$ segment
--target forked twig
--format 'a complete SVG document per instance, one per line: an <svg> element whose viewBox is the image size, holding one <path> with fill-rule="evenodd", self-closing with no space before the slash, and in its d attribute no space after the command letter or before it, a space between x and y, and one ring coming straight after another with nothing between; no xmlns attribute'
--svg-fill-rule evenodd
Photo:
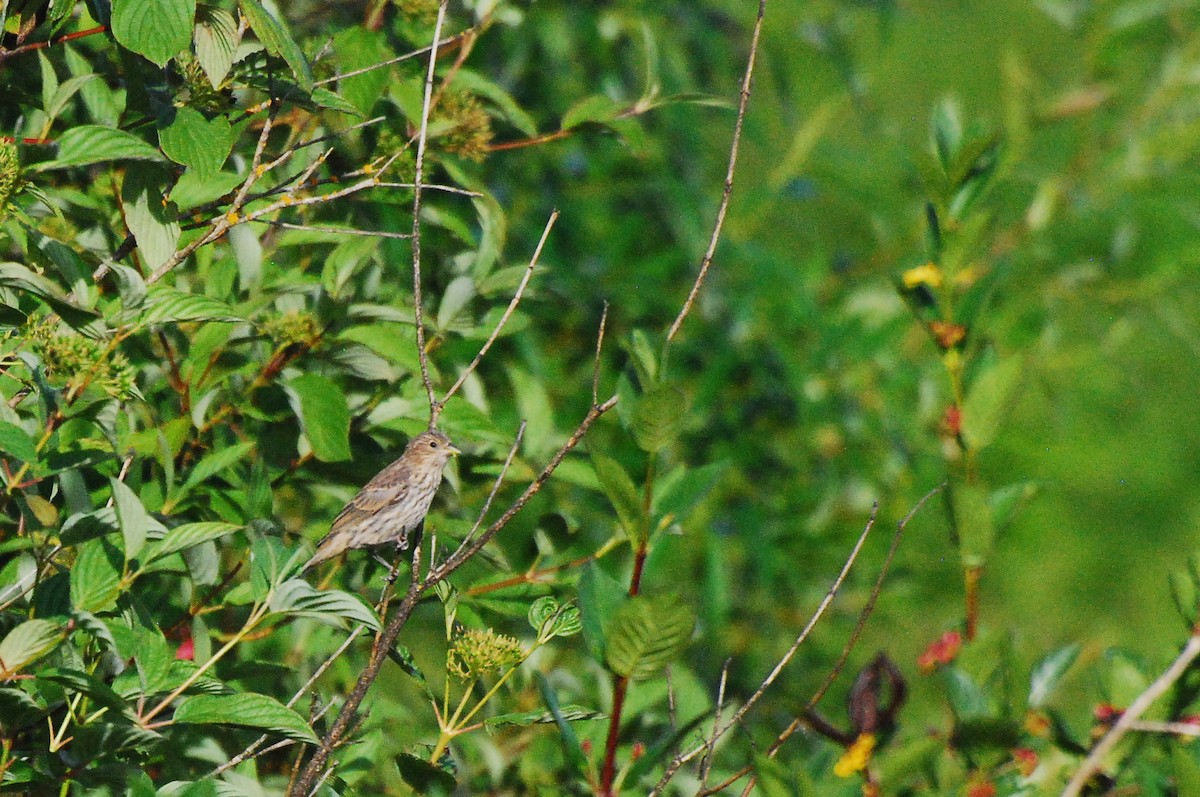
<svg viewBox="0 0 1200 797"><path fill-rule="evenodd" d="M710 268L721 234L731 197L744 120L751 92L751 85L766 7L766 0L760 0L757 16L753 31L748 59L743 79L722 196L707 250L702 259L699 272L684 304L671 326L667 335L667 343L671 342L689 313Z"/></svg>
<svg viewBox="0 0 1200 797"><path fill-rule="evenodd" d="M755 691L732 716L730 720L719 728L715 734L718 738L740 723L742 719L758 702L778 678L833 601L849 573L874 526L878 510L876 503L864 528L841 570L808 622L781 658ZM660 793L683 765L709 749L707 741L685 753L674 757L653 789L648 793L652 796Z"/></svg>
<svg viewBox="0 0 1200 797"><path fill-rule="evenodd" d="M447 8L448 0L442 0L439 6L433 34L433 43L429 49L430 55L425 84L414 171L412 234L411 242L413 261L413 297L416 337L421 375L430 406L430 429L434 427L436 399L430 375L422 306L420 217L423 171L435 72L437 60L438 46Z"/></svg>
<svg viewBox="0 0 1200 797"><path fill-rule="evenodd" d="M554 210L549 217L540 239L532 255L528 265L510 302L491 333L475 357L441 399L431 404L431 414L430 427L435 426L437 420L449 399L456 393L475 370L498 337L519 304L521 300L539 259L550 232L559 215L559 210Z"/></svg>
<svg viewBox="0 0 1200 797"><path fill-rule="evenodd" d="M1133 729L1140 717L1155 701L1178 681L1200 654L1200 633L1193 633L1178 656L1165 672L1134 700L1104 737L1095 746L1061 793L1061 797L1077 797L1108 754L1127 732Z"/></svg>
<svg viewBox="0 0 1200 797"><path fill-rule="evenodd" d="M915 515L932 497L945 488L943 483L924 495L898 523L889 548L867 601L859 614L858 619L837 660L821 685L807 702L802 716L794 718L779 734L767 749L766 754L768 758L773 758L786 742L805 722L805 715L812 711L836 680L859 639L867 621L873 612L906 526ZM720 792L754 770L749 764L719 783L698 793L698 797L703 797ZM757 781L753 774L743 790L743 795L748 795Z"/></svg>

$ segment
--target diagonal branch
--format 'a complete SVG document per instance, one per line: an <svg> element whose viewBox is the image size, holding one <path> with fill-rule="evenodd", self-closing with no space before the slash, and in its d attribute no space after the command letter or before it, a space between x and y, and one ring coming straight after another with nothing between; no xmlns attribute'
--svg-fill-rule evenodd
<svg viewBox="0 0 1200 797"><path fill-rule="evenodd" d="M533 254L512 299L490 335L472 361L440 400L431 405L431 417L430 426L433 427L449 399L459 390L469 376L473 373L497 338L519 304L526 289L550 232L559 214L559 210L554 210L551 214Z"/></svg>
<svg viewBox="0 0 1200 797"><path fill-rule="evenodd" d="M864 528L841 570L808 622L781 658L756 690L720 729L715 732L715 737L720 737L739 724L744 717L758 702L779 677L829 607L849 573L874 526L879 504L875 504ZM661 793L669 782L684 764L708 750L708 741L685 753L677 755L666 768L661 778L649 793L652 797Z"/></svg>
<svg viewBox="0 0 1200 797"><path fill-rule="evenodd" d="M730 201L744 120L751 92L751 85L765 12L766 0L760 0L757 16L753 31L750 49L742 85L722 197L708 246L695 281L679 313L672 324L667 335L667 344L673 340L692 307L710 268L721 234Z"/></svg>
<svg viewBox="0 0 1200 797"><path fill-rule="evenodd" d="M1179 680L1200 654L1200 633L1194 631L1176 659L1164 673L1142 693L1138 696L1104 737L1097 743L1061 794L1061 797L1077 797L1108 754L1156 700Z"/></svg>

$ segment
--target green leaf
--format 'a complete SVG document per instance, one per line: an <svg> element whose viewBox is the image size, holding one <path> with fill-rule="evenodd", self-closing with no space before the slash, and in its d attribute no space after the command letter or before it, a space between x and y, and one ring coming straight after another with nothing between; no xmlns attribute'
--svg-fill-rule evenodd
<svg viewBox="0 0 1200 797"><path fill-rule="evenodd" d="M98 705L111 710L131 720L136 716L129 704L109 686L88 673L66 668L50 668L37 672L37 680L50 682L87 696Z"/></svg>
<svg viewBox="0 0 1200 797"><path fill-rule="evenodd" d="M190 44L193 24L196 12L196 0L111 0L111 28L114 36L121 45L143 56L160 67L165 66L168 61Z"/></svg>
<svg viewBox="0 0 1200 797"><path fill-rule="evenodd" d="M152 543L145 549L143 560L147 563L205 542L214 540L242 530L244 525L221 522L197 522L180 525L169 530L162 539Z"/></svg>
<svg viewBox="0 0 1200 797"><path fill-rule="evenodd" d="M82 545L75 563L70 572L70 594L72 606L77 610L101 613L114 607L119 594L122 571L122 556L113 544L101 538L92 540Z"/></svg>
<svg viewBox="0 0 1200 797"><path fill-rule="evenodd" d="M591 655L598 661L604 661L606 645L604 631L618 610L628 599L627 589L592 561L585 566L578 586L583 637Z"/></svg>
<svg viewBox="0 0 1200 797"><path fill-rule="evenodd" d="M72 77L60 85L44 109L51 120L57 118L62 112L72 97L91 81L98 78L95 73Z"/></svg>
<svg viewBox="0 0 1200 797"><path fill-rule="evenodd" d="M1066 673L1078 657L1081 648L1077 643L1059 648L1043 657L1034 667L1031 674L1028 704L1031 709L1038 709L1044 706Z"/></svg>
<svg viewBox="0 0 1200 797"><path fill-rule="evenodd" d="M555 723L561 719L568 722L584 720L601 719L607 716L601 712L577 705L566 705L559 708L557 713L547 710L535 710L523 712L501 714L486 719L484 725L490 728L495 728L509 726L524 726Z"/></svg>
<svg viewBox="0 0 1200 797"><path fill-rule="evenodd" d="M332 38L340 74L349 73L387 60L393 55L386 44L386 38L383 32L369 30L360 26L351 26L340 31ZM386 88L392 76L392 69L378 68L338 80L338 92L362 114L368 113L386 94Z"/></svg>
<svg viewBox="0 0 1200 797"><path fill-rule="evenodd" d="M561 124L561 129L565 131L589 123L600 124L609 122L616 119L623 106L605 95L597 94L585 98L577 102L564 114Z"/></svg>
<svg viewBox="0 0 1200 797"><path fill-rule="evenodd" d="M435 797L452 794L456 787L456 779L451 773L435 765L424 759L408 753L401 753L396 760L396 765L405 783L412 787L416 794Z"/></svg>
<svg viewBox="0 0 1200 797"><path fill-rule="evenodd" d="M126 561L136 558L144 546L150 523L150 518L137 494L127 485L115 478L111 478L110 482L118 523L124 539Z"/></svg>
<svg viewBox="0 0 1200 797"><path fill-rule="evenodd" d="M535 671L534 676L540 693L557 726L567 760L572 771L579 773L587 772L588 762L581 743L570 724L566 716L562 712L553 688L543 674L539 671Z"/></svg>
<svg viewBox="0 0 1200 797"><path fill-rule="evenodd" d="M298 578L285 581L273 595L270 606L273 611L289 614L305 615L320 619L333 618L348 620L376 631L380 628L380 621L376 614L363 600L352 594L336 590L318 591L306 582Z"/></svg>
<svg viewBox="0 0 1200 797"><path fill-rule="evenodd" d="M596 473L604 492L615 509L621 524L630 538L636 540L640 539L645 532L646 526L642 500L634 483L619 463L613 459L597 452L593 452L591 458Z"/></svg>
<svg viewBox="0 0 1200 797"><path fill-rule="evenodd" d="M348 460L351 455L349 444L350 413L346 397L339 386L325 377L315 374L305 374L286 383L289 391L296 399L293 403L305 434L316 457L322 461L329 462Z"/></svg>
<svg viewBox="0 0 1200 797"><path fill-rule="evenodd" d="M688 468L681 466L656 483L654 501L652 509L653 513L668 522L677 523L683 522L712 490L727 469L728 463L718 462L696 468Z"/></svg>
<svg viewBox="0 0 1200 797"><path fill-rule="evenodd" d="M444 293L439 307L436 322L438 329L445 329L451 325L461 311L468 303L475 294L475 284L473 278L464 275L451 280Z"/></svg>
<svg viewBox="0 0 1200 797"><path fill-rule="evenodd" d="M117 286L123 307L128 310L135 310L141 307L145 300L147 289L144 279L134 268L117 263L109 263L109 269Z"/></svg>
<svg viewBox="0 0 1200 797"><path fill-rule="evenodd" d="M277 20L256 0L239 0L239 6L254 32L269 53L285 60L291 69L300 87L306 92L311 92L314 84L314 78L307 60L300 48L284 26Z"/></svg>
<svg viewBox="0 0 1200 797"><path fill-rule="evenodd" d="M1171 745L1171 761L1176 797L1200 797L1200 764L1197 760L1194 752L1184 745Z"/></svg>
<svg viewBox="0 0 1200 797"><path fill-rule="evenodd" d="M70 300L59 286L50 280L19 263L3 261L0 265L0 287L5 287L36 296L73 326L77 328L93 323L98 317L96 313L80 306Z"/></svg>
<svg viewBox="0 0 1200 797"><path fill-rule="evenodd" d="M573 606L562 606L554 596L541 596L530 606L527 618L530 624L538 633L539 642L545 642L557 636L571 636L580 631L582 627L579 609Z"/></svg>
<svg viewBox="0 0 1200 797"><path fill-rule="evenodd" d="M229 11L200 3L197 7L197 13L193 36L196 57L213 88L219 88L230 70L240 38L237 22Z"/></svg>
<svg viewBox="0 0 1200 797"><path fill-rule="evenodd" d="M15 424L5 421L0 421L0 453L7 454L25 463L36 463L38 456L35 442L25 430Z"/></svg>
<svg viewBox="0 0 1200 797"><path fill-rule="evenodd" d="M692 611L675 596L664 596L653 599L637 595L619 609L606 629L607 648L606 659L611 670L618 675L634 680L643 680L658 675L667 664L674 660L690 641L695 622Z"/></svg>
<svg viewBox="0 0 1200 797"><path fill-rule="evenodd" d="M680 388L672 384L660 384L649 389L639 398L633 419L633 435L639 446L648 453L655 453L673 442L686 416L687 410L687 398Z"/></svg>
<svg viewBox="0 0 1200 797"><path fill-rule="evenodd" d="M132 134L112 128L91 125L70 128L58 140L58 157L54 160L33 165L33 169L38 171L65 168L119 160L156 161L164 160L159 150Z"/></svg>
<svg viewBox="0 0 1200 797"><path fill-rule="evenodd" d="M195 695L184 700L175 711L174 722L184 724L212 724L254 728L274 733L290 739L314 745L318 743L318 739L301 715L273 698L258 693L240 693L224 695Z"/></svg>
<svg viewBox="0 0 1200 797"><path fill-rule="evenodd" d="M172 497L172 504L176 504L196 487L213 476L227 470L242 459L255 448L255 444L251 442L233 444L203 457L191 470L185 482Z"/></svg>
<svg viewBox="0 0 1200 797"><path fill-rule="evenodd" d="M44 619L25 620L11 630L0 643L0 679L6 680L28 665L39 659L54 649L65 637L65 632L60 624Z"/></svg>
<svg viewBox="0 0 1200 797"><path fill-rule="evenodd" d="M322 87L317 87L312 90L311 98L313 103L319 107L337 111L360 118L364 115L354 104L329 89Z"/></svg>
<svg viewBox="0 0 1200 797"><path fill-rule="evenodd" d="M975 379L962 406L962 433L969 447L977 451L989 445L994 439L1001 423L1013 404L1013 397L1022 375L1023 361L1018 357L1010 357L994 365Z"/></svg>
<svg viewBox="0 0 1200 797"><path fill-rule="evenodd" d="M151 287L148 292L144 311L140 319L140 324L149 325L187 321L221 321L230 322L244 320L225 303L202 295L186 293L175 289L156 285Z"/></svg>
<svg viewBox="0 0 1200 797"><path fill-rule="evenodd" d="M231 152L234 141L234 135L228 120L222 114L207 120L198 110L186 106L175 109L174 117L169 124L159 129L159 140L163 151L172 161L195 169L198 176L206 177L220 170Z"/></svg>

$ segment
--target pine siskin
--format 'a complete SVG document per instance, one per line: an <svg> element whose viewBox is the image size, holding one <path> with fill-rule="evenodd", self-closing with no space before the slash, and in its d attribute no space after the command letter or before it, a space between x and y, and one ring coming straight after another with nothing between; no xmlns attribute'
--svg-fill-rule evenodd
<svg viewBox="0 0 1200 797"><path fill-rule="evenodd" d="M319 542L315 553L305 566L306 570L347 550L393 543L399 549L406 547L409 533L421 523L427 513L441 481L444 467L451 456L460 452L443 433L427 430L413 438L401 456L373 477L341 511L334 521L329 532Z"/></svg>

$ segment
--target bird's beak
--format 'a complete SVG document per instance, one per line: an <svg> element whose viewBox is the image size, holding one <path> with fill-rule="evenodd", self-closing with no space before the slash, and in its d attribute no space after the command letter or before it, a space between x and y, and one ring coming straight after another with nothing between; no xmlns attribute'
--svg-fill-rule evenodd
<svg viewBox="0 0 1200 797"><path fill-rule="evenodd" d="M458 448L452 444L451 444L448 449L451 455L458 455L463 452Z"/></svg>

